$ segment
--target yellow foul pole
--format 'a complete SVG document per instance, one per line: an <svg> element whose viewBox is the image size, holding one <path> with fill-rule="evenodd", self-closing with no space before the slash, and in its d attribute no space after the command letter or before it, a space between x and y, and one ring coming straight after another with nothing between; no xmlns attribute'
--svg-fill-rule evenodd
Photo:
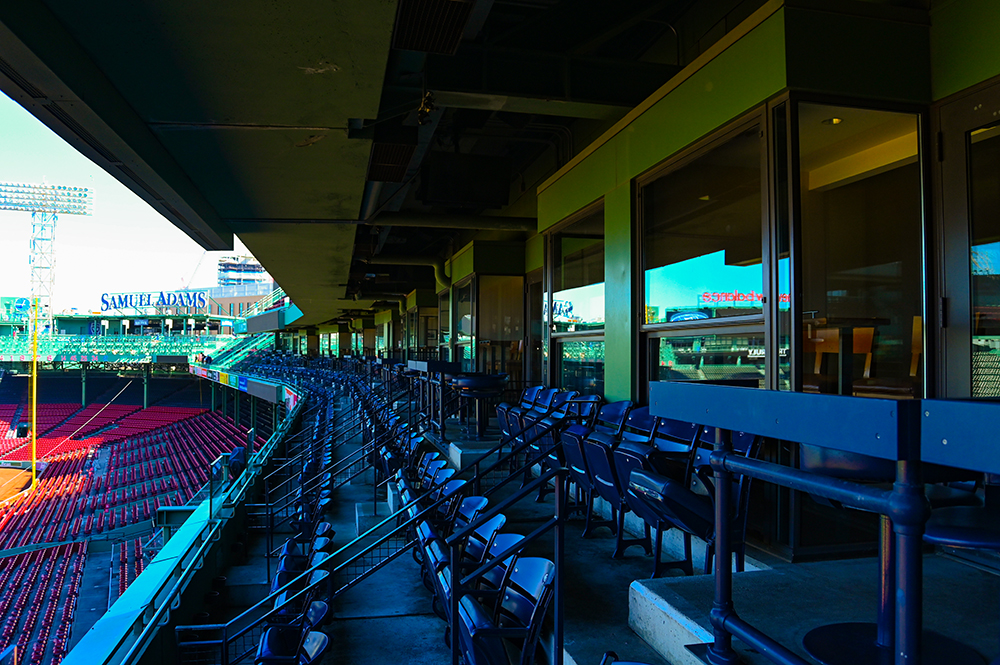
<svg viewBox="0 0 1000 665"><path fill-rule="evenodd" d="M31 403L32 407L31 416L32 483L31 488L33 491L37 486L38 482L37 477L36 443L37 419L37 392L38 370L37 366L38 348L38 299L36 295L34 299L32 350L32 362Z"/></svg>

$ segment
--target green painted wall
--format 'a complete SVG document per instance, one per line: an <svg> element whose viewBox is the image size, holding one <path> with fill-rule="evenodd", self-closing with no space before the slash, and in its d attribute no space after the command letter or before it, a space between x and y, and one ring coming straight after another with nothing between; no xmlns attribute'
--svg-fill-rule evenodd
<svg viewBox="0 0 1000 665"><path fill-rule="evenodd" d="M787 86L793 89L854 97L925 104L930 101L931 89L929 68L930 58L929 29L925 13L899 10L897 19L889 18L896 13L874 11L875 15L841 14L800 7L786 7L784 11Z"/></svg>
<svg viewBox="0 0 1000 665"><path fill-rule="evenodd" d="M605 227L605 301L606 305L605 330L605 398L609 401L633 399L633 378L636 367L635 341L637 333L637 323L632 305L633 244L632 203L631 186L626 182L605 195L604 205Z"/></svg>
<svg viewBox="0 0 1000 665"><path fill-rule="evenodd" d="M933 3L931 11L931 67L933 100L938 100L1000 74L1000 39L997 35L997 29L1000 24L1000 3L995 0L946 0Z"/></svg>
<svg viewBox="0 0 1000 665"><path fill-rule="evenodd" d="M544 263L544 237L541 235L536 235L529 238L525 241L525 273L542 268Z"/></svg>
<svg viewBox="0 0 1000 665"><path fill-rule="evenodd" d="M472 243L469 243L451 258L448 262L450 265L450 277L453 284L473 273L474 268L474 254L472 250Z"/></svg>
<svg viewBox="0 0 1000 665"><path fill-rule="evenodd" d="M579 164L538 194L538 229L544 230L637 176L698 139L782 90L786 86L784 10L779 10L692 75Z"/></svg>

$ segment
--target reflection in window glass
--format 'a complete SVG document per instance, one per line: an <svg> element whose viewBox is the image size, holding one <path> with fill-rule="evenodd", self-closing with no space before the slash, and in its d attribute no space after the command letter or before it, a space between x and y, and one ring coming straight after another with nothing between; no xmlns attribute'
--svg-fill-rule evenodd
<svg viewBox="0 0 1000 665"><path fill-rule="evenodd" d="M575 222L553 238L553 273L552 320L556 327L555 332L574 332L604 328L604 209L600 209Z"/></svg>
<svg viewBox="0 0 1000 665"><path fill-rule="evenodd" d="M972 132L970 138L969 159L971 214L971 261L973 317L972 358L972 396L1000 397L1000 323L1000 189L996 186L1000 179L1000 127L994 126Z"/></svg>
<svg viewBox="0 0 1000 665"><path fill-rule="evenodd" d="M593 394L604 395L604 353L605 345L603 341L561 341L557 347L560 353L559 364L560 381L559 386L565 390L575 390L583 394Z"/></svg>
<svg viewBox="0 0 1000 665"><path fill-rule="evenodd" d="M921 176L918 161L918 124L916 115L803 103L799 108L802 273L803 279L803 384L805 390L860 395L909 397L922 396L921 378L917 367L922 347L922 273L921 250L922 216ZM838 370L839 354L849 347L853 356L842 386Z"/></svg>
<svg viewBox="0 0 1000 665"><path fill-rule="evenodd" d="M483 275L476 277L479 289L479 370L489 373L509 373L511 381L523 381L523 356L524 278L520 276L505 276Z"/></svg>
<svg viewBox="0 0 1000 665"><path fill-rule="evenodd" d="M386 338L388 323L384 324L381 324L376 327L375 340L375 350L376 356L383 358L387 357L387 353Z"/></svg>
<svg viewBox="0 0 1000 665"><path fill-rule="evenodd" d="M474 284L472 280L463 286L454 289L454 321L453 332L456 343L456 361L461 362L463 371L471 372L475 370L475 293Z"/></svg>
<svg viewBox="0 0 1000 665"><path fill-rule="evenodd" d="M438 304L440 330L438 359L444 361L450 361L450 327L451 323L450 312L450 291L446 291L439 295Z"/></svg>
<svg viewBox="0 0 1000 665"><path fill-rule="evenodd" d="M765 366L765 350L764 335L759 333L746 334L726 334L663 338L653 339L652 355L654 364L652 373L658 381L673 380L726 382L749 387L764 388Z"/></svg>
<svg viewBox="0 0 1000 665"><path fill-rule="evenodd" d="M471 281L463 286L459 287L455 290L454 317L454 332L456 343L466 343L472 341L474 334L474 321L473 317L474 303L473 285Z"/></svg>
<svg viewBox="0 0 1000 665"><path fill-rule="evenodd" d="M645 323L653 324L762 313L763 292L761 210L761 145L758 127L753 127L691 162L652 181L642 188L642 211L644 227Z"/></svg>
<svg viewBox="0 0 1000 665"><path fill-rule="evenodd" d="M450 337L449 333L450 329L449 292L447 291L439 295L438 302L440 330L440 343L445 345L449 343Z"/></svg>

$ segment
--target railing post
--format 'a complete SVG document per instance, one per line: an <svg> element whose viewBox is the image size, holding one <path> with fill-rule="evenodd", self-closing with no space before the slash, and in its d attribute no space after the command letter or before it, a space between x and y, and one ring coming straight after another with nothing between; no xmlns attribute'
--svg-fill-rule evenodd
<svg viewBox="0 0 1000 665"><path fill-rule="evenodd" d="M445 601L450 603L451 645L452 665L460 665L459 609L461 592L460 587L462 576L459 569L460 561L460 544L458 540L451 544L450 551L451 597ZM501 603L501 598L496 601Z"/></svg>
<svg viewBox="0 0 1000 665"><path fill-rule="evenodd" d="M890 502L890 516L892 520L896 551L896 604L895 665L921 665L922 620L922 553L924 525L930 512L923 485L920 455L920 423L921 405L918 400L912 403L900 401L898 411L899 432L897 473Z"/></svg>
<svg viewBox="0 0 1000 665"><path fill-rule="evenodd" d="M563 665L564 657L564 584L565 536L566 508L562 490L557 488L554 499L556 522L554 552L555 566L554 595L553 601L554 605L554 665ZM560 489L567 473L567 469L559 469L554 479Z"/></svg>
<svg viewBox="0 0 1000 665"><path fill-rule="evenodd" d="M723 464L713 464L715 486L715 597L711 613L714 640L707 653L708 662L714 665L737 665L740 661L732 646L732 635L725 627L725 621L733 611L732 586L731 508L732 498L732 473L726 470ZM730 432L716 428L713 456L725 456L732 451Z"/></svg>

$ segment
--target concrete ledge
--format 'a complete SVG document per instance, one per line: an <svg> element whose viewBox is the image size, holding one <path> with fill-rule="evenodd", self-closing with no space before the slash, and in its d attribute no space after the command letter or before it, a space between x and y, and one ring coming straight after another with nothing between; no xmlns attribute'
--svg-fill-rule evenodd
<svg viewBox="0 0 1000 665"><path fill-rule="evenodd" d="M452 466L458 469L462 469L482 458L489 450L497 445L497 441L484 441L480 442L464 441L454 441L449 444L448 454L449 460Z"/></svg>
<svg viewBox="0 0 1000 665"><path fill-rule="evenodd" d="M803 636L814 628L835 622L875 622L878 593L878 567L875 558L783 565L771 569L733 574L734 608L741 617L791 650L808 659L802 647ZM709 615L714 600L714 576L692 576L633 581L629 591L629 626L673 665L702 665L684 646L712 641L712 633ZM989 659L997 656L996 636L1000 620L995 608L1000 586L998 577L939 555L927 555L924 559L924 626L969 646ZM750 665L769 665L770 661L740 641L734 639L734 648L744 662Z"/></svg>
<svg viewBox="0 0 1000 665"><path fill-rule="evenodd" d="M702 611L692 606L686 599L669 589L660 588L655 591L646 584L647 580L637 580L629 586L629 627L648 643L657 652L674 665L704 665L684 645L713 641L712 632L691 618L701 615Z"/></svg>

